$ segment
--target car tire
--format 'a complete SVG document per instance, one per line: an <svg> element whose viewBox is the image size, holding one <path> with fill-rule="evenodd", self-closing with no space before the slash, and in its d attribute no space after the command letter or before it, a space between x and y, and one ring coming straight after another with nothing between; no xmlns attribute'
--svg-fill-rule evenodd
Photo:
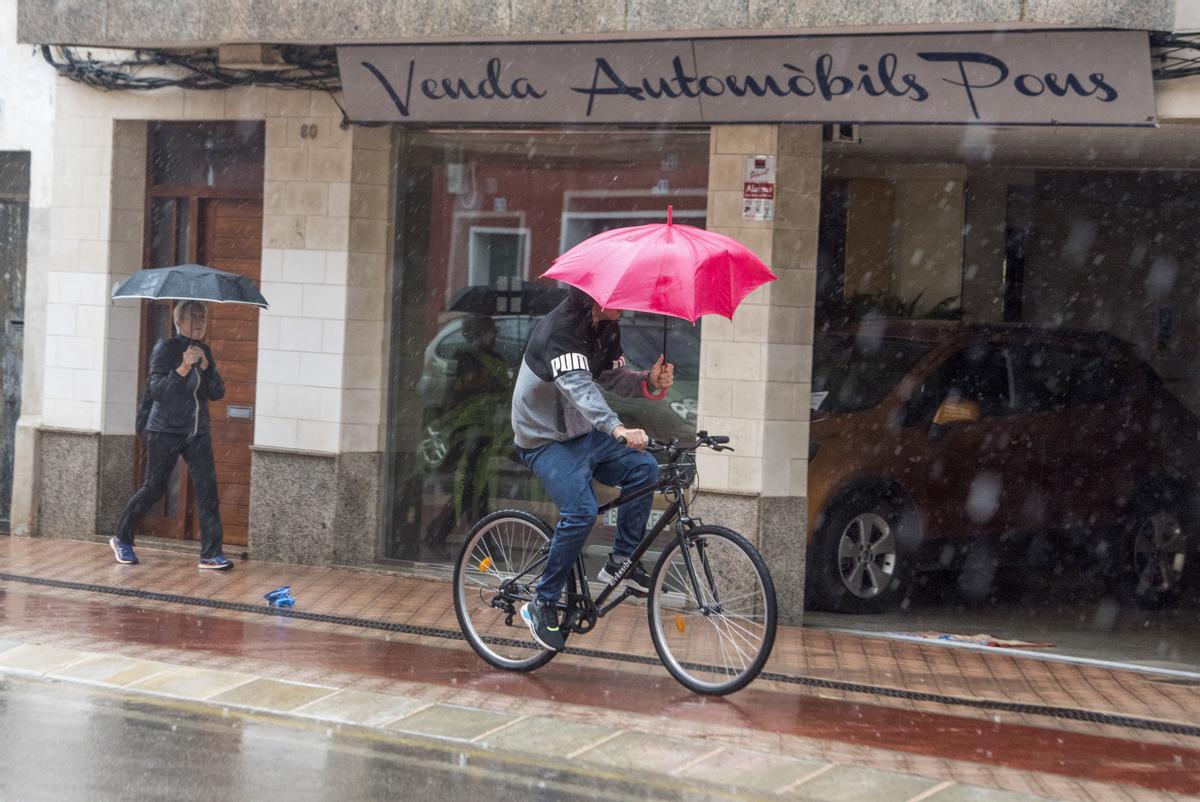
<svg viewBox="0 0 1200 802"><path fill-rule="evenodd" d="M835 502L818 527L808 554L807 579L809 606L815 609L845 613L879 613L893 609L909 589L917 530L916 520L910 506L902 499L890 494L874 491L854 491Z"/></svg>
<svg viewBox="0 0 1200 802"><path fill-rule="evenodd" d="M1194 503L1184 496L1164 491L1147 495L1131 504L1115 532L1101 541L1101 555L1104 579L1109 592L1125 605L1146 609L1162 609L1176 604L1197 573L1197 518Z"/></svg>

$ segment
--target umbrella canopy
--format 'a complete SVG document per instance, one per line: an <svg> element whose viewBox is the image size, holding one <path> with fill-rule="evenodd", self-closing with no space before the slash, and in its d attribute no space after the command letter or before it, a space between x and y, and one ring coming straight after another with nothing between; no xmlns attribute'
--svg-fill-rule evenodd
<svg viewBox="0 0 1200 802"><path fill-rule="evenodd" d="M492 285L473 285L465 287L455 295L448 305L448 311L456 311L488 316L500 314L544 315L556 306L566 295L567 291L559 286L550 286L534 282L513 282L519 286L512 288L498 288Z"/></svg>
<svg viewBox="0 0 1200 802"><path fill-rule="evenodd" d="M757 287L778 278L757 256L742 244L726 236L685 225L673 225L669 208L667 223L614 229L591 237L558 257L543 277L557 279L587 292L595 301L608 308L664 314L695 322L703 314L718 314L731 319L738 304Z"/></svg>
<svg viewBox="0 0 1200 802"><path fill-rule="evenodd" d="M187 264L176 266L141 270L113 289L112 298L142 298L156 300L194 300L207 302L249 305L267 308L268 302L251 280L243 276L196 264Z"/></svg>

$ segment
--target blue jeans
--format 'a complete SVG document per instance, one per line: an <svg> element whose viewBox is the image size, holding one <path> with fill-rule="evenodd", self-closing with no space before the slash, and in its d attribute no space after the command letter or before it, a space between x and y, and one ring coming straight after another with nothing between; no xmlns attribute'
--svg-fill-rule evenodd
<svg viewBox="0 0 1200 802"><path fill-rule="evenodd" d="M591 483L593 477L605 485L634 489L655 482L658 476L657 462L652 455L623 446L610 436L597 430L572 440L552 443L533 450L518 449L521 458L539 479L559 511L560 517L553 535L548 559L537 587L538 598L547 603L557 602L563 590L573 565L580 554L598 514L598 505ZM613 556L619 560L629 557L643 538L654 495L648 495L619 507Z"/></svg>

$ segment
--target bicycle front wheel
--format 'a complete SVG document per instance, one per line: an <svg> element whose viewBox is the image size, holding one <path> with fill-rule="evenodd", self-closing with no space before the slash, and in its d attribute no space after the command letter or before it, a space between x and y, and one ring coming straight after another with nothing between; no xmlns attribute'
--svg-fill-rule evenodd
<svg viewBox="0 0 1200 802"><path fill-rule="evenodd" d="M521 511L507 510L490 514L478 522L467 536L454 570L454 598L456 614L464 636L476 653L492 666L506 670L529 671L546 664L556 654L536 644L520 614L520 606L534 598L534 587L541 573L545 553L551 539L551 529L537 517Z"/></svg>
<svg viewBox="0 0 1200 802"><path fill-rule="evenodd" d="M744 537L731 530L714 526L700 526L686 533L682 547L678 539L662 553L653 573L647 612L652 640L659 657L675 679L695 693L721 695L742 689L760 673L770 654L776 634L777 610L773 583L762 557Z"/></svg>

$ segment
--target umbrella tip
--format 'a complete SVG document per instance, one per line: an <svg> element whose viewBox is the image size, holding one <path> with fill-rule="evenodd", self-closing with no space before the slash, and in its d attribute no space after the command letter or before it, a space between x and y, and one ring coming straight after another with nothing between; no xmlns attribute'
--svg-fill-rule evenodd
<svg viewBox="0 0 1200 802"><path fill-rule="evenodd" d="M673 206L668 204L667 213L667 225L669 226L673 224Z"/></svg>

